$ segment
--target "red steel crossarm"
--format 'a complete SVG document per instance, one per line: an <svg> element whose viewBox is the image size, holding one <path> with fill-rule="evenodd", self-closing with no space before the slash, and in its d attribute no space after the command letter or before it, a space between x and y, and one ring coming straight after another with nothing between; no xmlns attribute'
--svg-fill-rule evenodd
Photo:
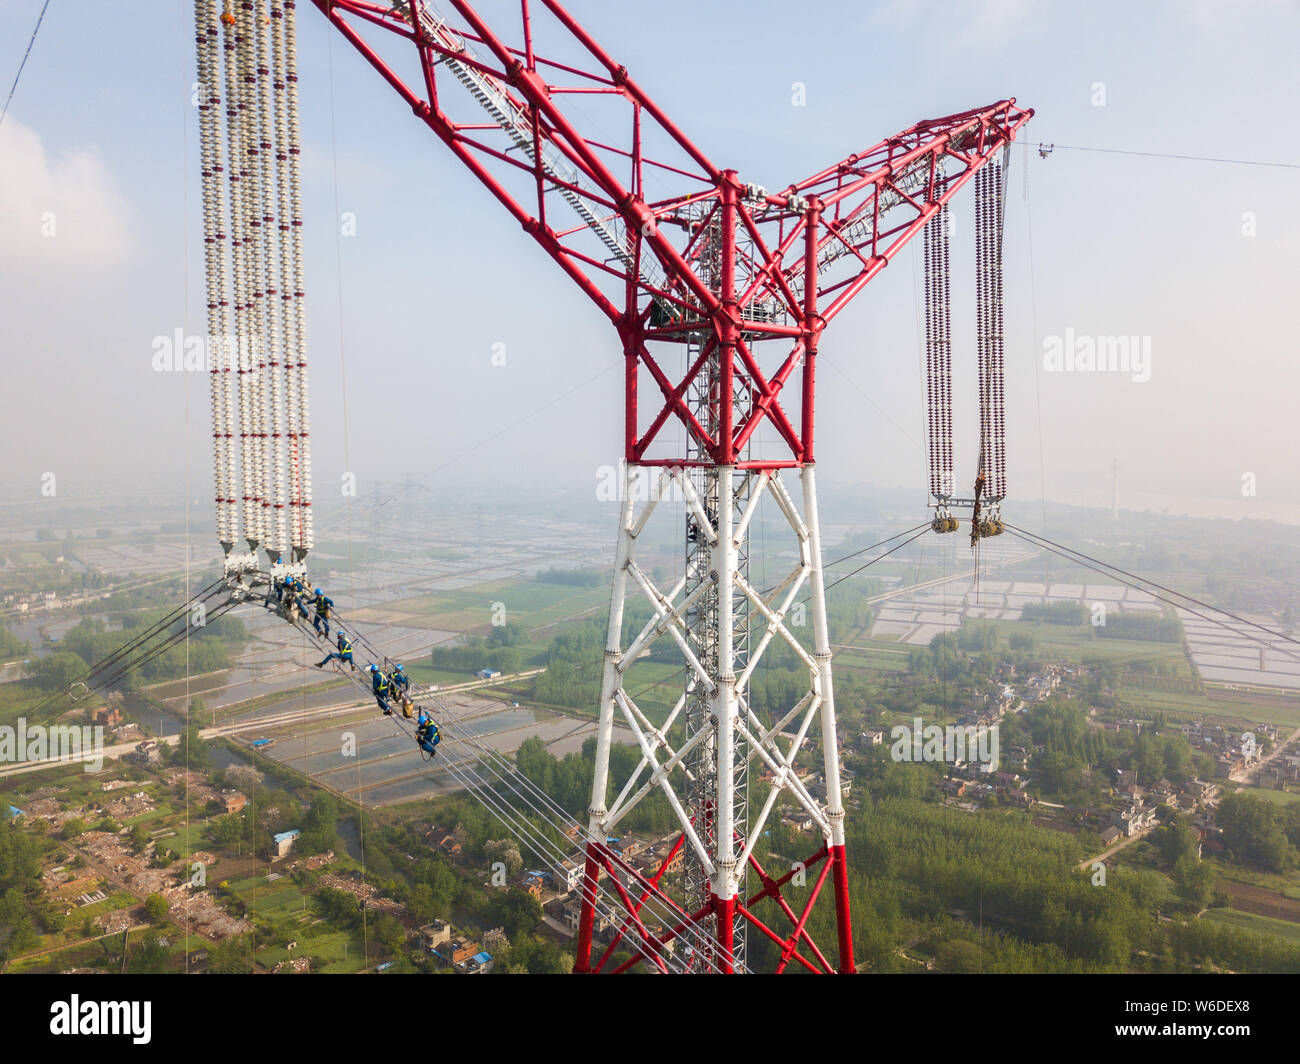
<svg viewBox="0 0 1300 1064"><path fill-rule="evenodd" d="M354 0L314 0L344 36L408 103L414 111L497 199L548 252L563 269L612 321L617 322L620 316L618 310L574 261L568 249L562 246L551 231L519 205L488 169L461 143L461 139L442 113L414 93L338 12L345 9L350 11L359 6ZM385 29L392 29L391 25L384 23Z"/></svg>
<svg viewBox="0 0 1300 1064"><path fill-rule="evenodd" d="M598 156L595 150L550 98L547 84L534 72L524 68L465 0L451 0L452 4L475 29L485 45L490 48L507 67L509 80L538 111L542 112L553 125L557 136L553 143L568 145L567 154L576 162L581 163L615 203L628 225L639 230L643 241L648 242L661 260L693 292L706 312L716 312L719 300L681 258L679 253L654 224L654 216L646 205L631 195ZM562 12L558 4L546 3L553 11Z"/></svg>

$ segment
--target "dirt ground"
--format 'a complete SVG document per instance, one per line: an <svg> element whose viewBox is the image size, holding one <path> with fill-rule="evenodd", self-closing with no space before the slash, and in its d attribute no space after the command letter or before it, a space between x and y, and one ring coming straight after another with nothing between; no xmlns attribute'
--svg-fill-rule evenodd
<svg viewBox="0 0 1300 1064"><path fill-rule="evenodd" d="M1277 891L1231 880L1219 879L1216 885L1217 889L1231 897L1231 907L1241 911L1293 922L1300 923L1300 901L1287 898Z"/></svg>

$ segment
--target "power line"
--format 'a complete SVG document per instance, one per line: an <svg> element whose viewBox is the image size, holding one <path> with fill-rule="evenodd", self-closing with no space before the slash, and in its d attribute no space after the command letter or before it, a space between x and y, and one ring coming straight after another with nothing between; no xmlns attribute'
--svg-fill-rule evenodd
<svg viewBox="0 0 1300 1064"><path fill-rule="evenodd" d="M1227 157L1213 157L1183 154L1154 152L1086 146L1077 146L1052 143L1047 145L1047 150L1070 150L1141 157L1240 165L1275 168L1300 169L1300 163L1240 159Z"/></svg>
<svg viewBox="0 0 1300 1064"><path fill-rule="evenodd" d="M880 555L872 559L854 571L843 576L825 586L824 592L827 592L839 584L853 577L901 548L905 547L931 530L928 523L906 540Z"/></svg>
<svg viewBox="0 0 1300 1064"><path fill-rule="evenodd" d="M1187 594L1165 586L1149 578L1132 573L1117 566L1089 556L1078 550L1054 543L1047 538L1010 525L1005 526L1025 536L1040 540L1045 544L1051 544L1073 554L1150 585L1169 594L1182 598L1206 609L1213 610L1231 618L1241 624L1257 628L1275 638L1300 645L1300 640L1281 632L1233 613L1227 609L1211 604Z"/></svg>
<svg viewBox="0 0 1300 1064"><path fill-rule="evenodd" d="M2 123L14 95L26 63L36 39L37 35L49 4L49 0L45 0L23 57L5 103L3 110L0 110L0 123Z"/></svg>
<svg viewBox="0 0 1300 1064"><path fill-rule="evenodd" d="M1180 609L1295 661L1300 661L1294 653L1283 650L1250 633L1236 629L1212 616L1141 586L1143 582L1237 621L1242 624L1259 628L1278 639L1300 644L1296 639L1180 592L1169 589L1151 580L1068 548L1007 524L1007 531L1018 538L1057 554L1066 560L1152 595L1156 599L1176 609Z"/></svg>

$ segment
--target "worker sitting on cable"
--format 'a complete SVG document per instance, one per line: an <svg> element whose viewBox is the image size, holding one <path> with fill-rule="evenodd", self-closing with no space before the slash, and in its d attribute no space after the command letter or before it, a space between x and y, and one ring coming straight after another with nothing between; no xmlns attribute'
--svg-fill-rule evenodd
<svg viewBox="0 0 1300 1064"><path fill-rule="evenodd" d="M409 676L405 673L402 665L398 662L390 675L390 679L394 695L402 706L404 714L408 719L412 717L412 703L409 696L410 680Z"/></svg>
<svg viewBox="0 0 1300 1064"><path fill-rule="evenodd" d="M440 741L440 730L429 714L421 707L417 721L416 734L417 742L420 748L432 757L436 755L436 747Z"/></svg>
<svg viewBox="0 0 1300 1064"><path fill-rule="evenodd" d="M378 705L385 715L391 715L392 711L388 701L388 695L390 691L390 684L389 679L377 665L371 664L369 668L372 680L372 691L375 696Z"/></svg>
<svg viewBox="0 0 1300 1064"><path fill-rule="evenodd" d="M975 480L974 491L974 500L972 512L971 537L971 547L974 548L980 535L981 498L986 482L985 471L981 467Z"/></svg>
<svg viewBox="0 0 1300 1064"><path fill-rule="evenodd" d="M315 609L315 617L313 626L319 635L321 631L321 624L324 623L324 636L328 639L330 633L329 626L330 611L333 605L332 599L325 596L322 589L318 587L314 592L313 605Z"/></svg>
<svg viewBox="0 0 1300 1064"><path fill-rule="evenodd" d="M306 610L303 602L300 597L302 586L296 577L291 574L282 581L282 594L281 601L291 622L296 621L298 614L306 616Z"/></svg>
<svg viewBox="0 0 1300 1064"><path fill-rule="evenodd" d="M347 638L342 630L339 630L337 636L337 651L328 654L321 662L317 663L317 668L322 668L332 660L338 660L355 670L356 666L353 657L353 649L351 643Z"/></svg>

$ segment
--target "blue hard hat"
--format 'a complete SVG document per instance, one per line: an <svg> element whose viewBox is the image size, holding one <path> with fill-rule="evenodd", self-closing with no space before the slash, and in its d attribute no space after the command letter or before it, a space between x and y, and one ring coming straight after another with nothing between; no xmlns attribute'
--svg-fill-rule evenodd
<svg viewBox="0 0 1300 1064"><path fill-rule="evenodd" d="M314 589L314 593L317 595L321 595L322 593L322 589L318 587Z"/></svg>
<svg viewBox="0 0 1300 1064"><path fill-rule="evenodd" d="M369 665L369 671L373 672L378 671L378 666L373 663Z"/></svg>
<svg viewBox="0 0 1300 1064"><path fill-rule="evenodd" d="M395 666L396 671L403 671L403 667L400 663Z"/></svg>

